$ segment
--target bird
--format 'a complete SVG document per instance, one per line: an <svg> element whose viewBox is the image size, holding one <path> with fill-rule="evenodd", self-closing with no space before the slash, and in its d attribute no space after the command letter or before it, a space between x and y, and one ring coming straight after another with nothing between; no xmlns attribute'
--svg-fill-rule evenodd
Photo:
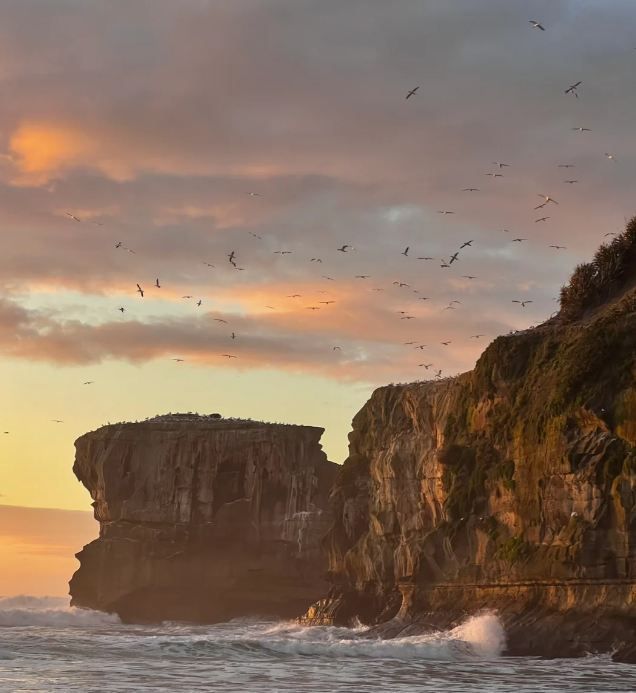
<svg viewBox="0 0 636 693"><path fill-rule="evenodd" d="M437 379L441 379L442 375L442 370L440 369L435 375L435 376Z"/></svg>
<svg viewBox="0 0 636 693"><path fill-rule="evenodd" d="M142 299L144 296L144 292L143 290L137 282L136 287L137 285L137 292L141 295Z"/></svg>
<svg viewBox="0 0 636 693"><path fill-rule="evenodd" d="M86 381L82 384L87 385L94 384L94 381Z"/></svg>
<svg viewBox="0 0 636 693"><path fill-rule="evenodd" d="M413 316L408 315L402 315L400 319L402 320L407 319L405 320L415 319L415 317Z"/></svg>
<svg viewBox="0 0 636 693"><path fill-rule="evenodd" d="M420 260L434 260L434 258L429 256L424 256L422 257L418 257L415 259Z"/></svg>
<svg viewBox="0 0 636 693"><path fill-rule="evenodd" d="M199 299L196 304L199 308L202 305L202 301L203 300Z"/></svg>
<svg viewBox="0 0 636 693"><path fill-rule="evenodd" d="M251 236L252 236L257 239L262 240L262 236L259 235L253 232L249 232Z"/></svg>
<svg viewBox="0 0 636 693"><path fill-rule="evenodd" d="M311 258L310 262L313 262L322 263L322 259L318 258Z"/></svg>
<svg viewBox="0 0 636 693"><path fill-rule="evenodd" d="M548 247L558 250L566 249L566 247L564 246L555 245L551 245Z"/></svg>
<svg viewBox="0 0 636 693"><path fill-rule="evenodd" d="M298 298L303 296L299 294L295 294L287 296L287 298Z"/></svg>
<svg viewBox="0 0 636 693"><path fill-rule="evenodd" d="M551 218L551 217L547 216L549 217L542 217L538 219L536 219L534 223L545 222Z"/></svg>
<svg viewBox="0 0 636 693"><path fill-rule="evenodd" d="M510 166L509 164L496 161L492 164L498 166L499 169Z"/></svg>
<svg viewBox="0 0 636 693"><path fill-rule="evenodd" d="M525 308L526 305L534 302L531 300L524 300L526 301L518 300L512 300L513 303L521 304L522 308Z"/></svg>
<svg viewBox="0 0 636 693"><path fill-rule="evenodd" d="M531 24L533 28L541 30L541 31L545 31L545 29L543 25L539 22L535 20L529 20L530 25Z"/></svg>
<svg viewBox="0 0 636 693"><path fill-rule="evenodd" d="M224 319L218 318L214 318L214 322L215 321L226 324L228 323L228 321Z"/></svg>
<svg viewBox="0 0 636 693"><path fill-rule="evenodd" d="M227 358L230 359L235 358L239 358L235 355L229 354L222 354L222 356Z"/></svg>
<svg viewBox="0 0 636 693"><path fill-rule="evenodd" d="M278 254L283 255L290 254L293 252L291 251L274 251L274 254Z"/></svg>
<svg viewBox="0 0 636 693"><path fill-rule="evenodd" d="M461 191L468 192L476 192L480 191L479 189L475 188L466 188Z"/></svg>
<svg viewBox="0 0 636 693"><path fill-rule="evenodd" d="M428 364L423 363L422 364L418 364L419 367L423 367L427 370L434 364L430 363Z"/></svg>
<svg viewBox="0 0 636 693"><path fill-rule="evenodd" d="M477 278L476 276L470 275L462 275L462 278L465 278L469 280L473 280Z"/></svg>
<svg viewBox="0 0 636 693"><path fill-rule="evenodd" d="M604 237L615 236L618 234L613 232L609 232L604 234Z"/></svg>
<svg viewBox="0 0 636 693"><path fill-rule="evenodd" d="M615 155L610 153L605 152L605 157L609 159L610 160L615 160Z"/></svg>
<svg viewBox="0 0 636 693"><path fill-rule="evenodd" d="M178 358L174 357L170 360L172 360L176 362L182 362L185 360L182 358Z"/></svg>
<svg viewBox="0 0 636 693"><path fill-rule="evenodd" d="M343 246L337 249L339 251L344 253L348 252L349 249L353 249L351 248L353 247L347 244L344 244Z"/></svg>
<svg viewBox="0 0 636 693"><path fill-rule="evenodd" d="M215 268L215 265L212 264L208 262L204 261L203 264L211 268Z"/></svg>
<svg viewBox="0 0 636 693"><path fill-rule="evenodd" d="M466 247L470 247L474 241L472 240L468 240L470 241L465 242L460 246L460 250Z"/></svg>
<svg viewBox="0 0 636 693"><path fill-rule="evenodd" d="M449 265L458 260L458 252L456 252L450 257L449 264Z"/></svg>
<svg viewBox="0 0 636 693"><path fill-rule="evenodd" d="M262 197L262 194L255 192L249 192L247 193L249 196L256 197Z"/></svg>
<svg viewBox="0 0 636 693"><path fill-rule="evenodd" d="M236 266L235 259L236 255L235 251L231 251L227 256L230 263Z"/></svg>
<svg viewBox="0 0 636 693"><path fill-rule="evenodd" d="M119 248L122 247L123 243L124 242L118 241L115 244L115 248Z"/></svg>
<svg viewBox="0 0 636 693"><path fill-rule="evenodd" d="M232 340L236 339L236 335L233 331L231 334L231 339L234 339Z"/></svg>
<svg viewBox="0 0 636 693"><path fill-rule="evenodd" d="M418 300L430 300L429 297L418 297Z"/></svg>
<svg viewBox="0 0 636 693"><path fill-rule="evenodd" d="M544 204L553 203L555 204L559 204L555 199L548 195L538 194L539 197L543 198L544 202Z"/></svg>
<svg viewBox="0 0 636 693"><path fill-rule="evenodd" d="M559 164L558 167L561 168L573 168L576 166L573 164Z"/></svg>
<svg viewBox="0 0 636 693"><path fill-rule="evenodd" d="M320 304L329 305L335 303L335 301L333 300L329 300L327 301L319 301Z"/></svg>
<svg viewBox="0 0 636 693"><path fill-rule="evenodd" d="M455 214L455 212L454 211L444 210L438 210L437 213L440 214L444 215Z"/></svg>
<svg viewBox="0 0 636 693"><path fill-rule="evenodd" d="M339 346L333 346L332 349L333 351L340 350L341 350L341 347Z"/></svg>
<svg viewBox="0 0 636 693"><path fill-rule="evenodd" d="M355 275L355 278L360 279L365 279L370 278L370 275Z"/></svg>
<svg viewBox="0 0 636 693"><path fill-rule="evenodd" d="M564 93L567 94L571 94L578 98L578 94L577 89L582 83L582 81L578 81L567 88Z"/></svg>
<svg viewBox="0 0 636 693"><path fill-rule="evenodd" d="M478 339L484 336L483 334L476 334L471 336L471 339Z"/></svg>
<svg viewBox="0 0 636 693"><path fill-rule="evenodd" d="M69 212L65 212L66 215L73 220L77 222L81 222L81 219Z"/></svg>
<svg viewBox="0 0 636 693"><path fill-rule="evenodd" d="M511 241L512 242L523 242L527 240L526 238L516 238Z"/></svg>
<svg viewBox="0 0 636 693"><path fill-rule="evenodd" d="M123 313L125 312L125 308L123 307L119 307L118 310Z"/></svg>
<svg viewBox="0 0 636 693"><path fill-rule="evenodd" d="M161 288L161 286L159 282L159 278L156 278L155 287L157 288Z"/></svg>
<svg viewBox="0 0 636 693"><path fill-rule="evenodd" d="M407 101L410 97L411 97L416 94L416 93L420 87L418 86L416 86L416 87L410 90L405 97Z"/></svg>
<svg viewBox="0 0 636 693"><path fill-rule="evenodd" d="M583 132L587 132L591 131L591 129L586 127L572 127L571 129L574 131Z"/></svg>
<svg viewBox="0 0 636 693"><path fill-rule="evenodd" d="M565 180L564 183L569 184L575 184L579 182L578 180L574 179L567 179L569 180Z"/></svg>
<svg viewBox="0 0 636 693"><path fill-rule="evenodd" d="M408 251L409 253L410 246L407 246L403 252L401 254L405 256L405 257L408 256Z"/></svg>
<svg viewBox="0 0 636 693"><path fill-rule="evenodd" d="M442 268L450 268L450 264L442 260L442 262L440 266Z"/></svg>
<svg viewBox="0 0 636 693"><path fill-rule="evenodd" d="M191 295L184 295L183 294L182 299L190 299L194 297Z"/></svg>
<svg viewBox="0 0 636 693"><path fill-rule="evenodd" d="M320 307L312 306L307 306L306 309L315 311L316 310L320 310Z"/></svg>
<svg viewBox="0 0 636 693"><path fill-rule="evenodd" d="M50 421L57 423L64 423L64 421L63 420L53 419Z"/></svg>
<svg viewBox="0 0 636 693"><path fill-rule="evenodd" d="M411 287L407 284L402 282L394 281L393 284L398 286L400 288L409 288Z"/></svg>
<svg viewBox="0 0 636 693"><path fill-rule="evenodd" d="M335 281L334 278L331 277L326 275L322 275L322 279L323 278L330 281Z"/></svg>
<svg viewBox="0 0 636 693"><path fill-rule="evenodd" d="M446 346L447 346L451 344L453 342L449 341L444 341L439 344Z"/></svg>
<svg viewBox="0 0 636 693"><path fill-rule="evenodd" d="M489 173L485 173L484 175L495 178L500 177L504 177L504 175L500 173L495 173L487 172Z"/></svg>

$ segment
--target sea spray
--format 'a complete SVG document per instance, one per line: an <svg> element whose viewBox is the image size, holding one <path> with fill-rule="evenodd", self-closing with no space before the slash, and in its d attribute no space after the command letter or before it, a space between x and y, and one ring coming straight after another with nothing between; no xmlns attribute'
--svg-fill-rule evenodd
<svg viewBox="0 0 636 693"><path fill-rule="evenodd" d="M82 628L120 623L119 618L114 615L86 609L80 609L69 606L67 598L55 597L37 597L21 595L20 596L0 598L0 627L27 627L31 626L61 628L77 627Z"/></svg>

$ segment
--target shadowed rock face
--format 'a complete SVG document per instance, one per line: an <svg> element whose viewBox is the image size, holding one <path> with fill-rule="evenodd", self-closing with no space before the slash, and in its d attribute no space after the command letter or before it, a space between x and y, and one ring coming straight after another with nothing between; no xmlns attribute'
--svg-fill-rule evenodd
<svg viewBox="0 0 636 693"><path fill-rule="evenodd" d="M510 651L522 654L575 655L591 650L608 651L633 641L636 631L636 289L636 264L632 255L631 276L590 309L557 317L536 328L496 339L485 351L473 371L445 381L381 387L353 420L349 456L337 477L333 494L335 522L326 539L332 587L328 597L312 607L306 620L316 623L345 623L354 617L378 626L381 634L417 632L432 626L444 626L483 607L498 609L508 629Z"/></svg>
<svg viewBox="0 0 636 693"><path fill-rule="evenodd" d="M144 422L108 425L77 439L74 472L91 494L96 518L100 523L100 536L77 555L81 565L69 583L73 605L115 612L127 621L152 621L172 619L212 622L244 615L294 616L324 591L325 562L319 543L330 522L326 499L338 466L328 461L319 444L323 429L173 414Z"/></svg>

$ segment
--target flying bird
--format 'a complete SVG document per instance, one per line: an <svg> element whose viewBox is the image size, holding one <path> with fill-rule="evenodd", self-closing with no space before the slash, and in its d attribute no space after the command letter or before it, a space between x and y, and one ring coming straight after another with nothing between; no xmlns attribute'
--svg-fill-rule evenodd
<svg viewBox="0 0 636 693"><path fill-rule="evenodd" d="M329 300L327 301L319 301L320 304L329 305L335 303L335 301L333 300Z"/></svg>
<svg viewBox="0 0 636 693"><path fill-rule="evenodd" d="M551 202L555 204L559 204L555 199L548 195L539 194L538 196L544 199L544 204L547 204Z"/></svg>
<svg viewBox="0 0 636 693"><path fill-rule="evenodd" d="M320 310L320 307L312 306L308 306L310 307L306 307L306 309L315 311L316 310Z"/></svg>
<svg viewBox="0 0 636 693"><path fill-rule="evenodd" d="M495 173L489 172L487 173L484 174L484 175L495 178L500 177L504 177L503 174L499 173Z"/></svg>
<svg viewBox="0 0 636 693"><path fill-rule="evenodd" d="M208 262L204 261L203 264L211 268L215 268L215 265L212 264Z"/></svg>
<svg viewBox="0 0 636 693"><path fill-rule="evenodd" d="M311 258L310 262L315 262L322 263L322 259L318 258Z"/></svg>
<svg viewBox="0 0 636 693"><path fill-rule="evenodd" d="M454 263L454 262L458 260L458 252L456 252L450 257L449 264L450 265Z"/></svg>
<svg viewBox="0 0 636 693"><path fill-rule="evenodd" d="M170 359L176 362L182 362L185 360L182 358L174 358Z"/></svg>
<svg viewBox="0 0 636 693"><path fill-rule="evenodd" d="M423 364L418 364L419 367L424 367L427 371L433 364L431 363L427 364L421 363Z"/></svg>
<svg viewBox="0 0 636 693"><path fill-rule="evenodd" d="M86 381L82 384L87 385L94 384L94 381Z"/></svg>
<svg viewBox="0 0 636 693"><path fill-rule="evenodd" d="M477 334L470 337L473 339L478 339L484 336L483 334Z"/></svg>
<svg viewBox="0 0 636 693"><path fill-rule="evenodd" d="M480 191L479 189L475 188L466 188L461 191L467 192L476 192Z"/></svg>
<svg viewBox="0 0 636 693"><path fill-rule="evenodd" d="M53 419L50 421L57 423L64 423L64 421L63 420Z"/></svg>
<svg viewBox="0 0 636 693"><path fill-rule="evenodd" d="M610 160L615 160L615 155L610 153L605 153L605 157L609 159Z"/></svg>
<svg viewBox="0 0 636 693"><path fill-rule="evenodd" d="M416 86L416 87L410 90L405 97L407 101L410 97L411 97L416 94L416 93L420 87L418 86Z"/></svg>
<svg viewBox="0 0 636 693"><path fill-rule="evenodd" d="M468 240L470 241L465 242L460 246L460 250L466 247L470 247L474 241L472 240Z"/></svg>
<svg viewBox="0 0 636 693"><path fill-rule="evenodd" d="M293 252L291 251L274 251L274 254L278 254L283 255L290 254Z"/></svg>
<svg viewBox="0 0 636 693"><path fill-rule="evenodd" d="M259 235L253 232L249 232L251 236L252 236L257 239L262 240L262 236Z"/></svg>
<svg viewBox="0 0 636 693"><path fill-rule="evenodd" d="M569 184L575 184L579 182L578 180L574 179L567 179L569 180L565 180L564 183Z"/></svg>
<svg viewBox="0 0 636 693"><path fill-rule="evenodd" d="M449 341L444 341L440 343L442 344L441 345L447 346L451 344L453 342Z"/></svg>
<svg viewBox="0 0 636 693"><path fill-rule="evenodd" d="M542 217L538 219L536 219L534 223L545 222L551 218L551 217L546 216L548 217Z"/></svg>
<svg viewBox="0 0 636 693"><path fill-rule="evenodd" d="M141 295L142 299L144 296L144 292L143 290L137 282L136 287L137 285L137 292Z"/></svg>
<svg viewBox="0 0 636 693"><path fill-rule="evenodd" d="M155 287L157 288L161 288L161 286L159 282L159 278L156 278Z"/></svg>
<svg viewBox="0 0 636 693"><path fill-rule="evenodd" d="M196 304L199 308L202 305L202 301L203 300L199 299Z"/></svg>
<svg viewBox="0 0 636 693"><path fill-rule="evenodd" d="M230 263L236 266L235 259L236 255L235 251L231 251L227 256Z"/></svg>
<svg viewBox="0 0 636 693"><path fill-rule="evenodd" d="M451 214L455 214L455 212L454 211L442 210L438 210L437 214L447 215Z"/></svg>
<svg viewBox="0 0 636 693"><path fill-rule="evenodd" d="M568 249L564 246L554 245L550 245L549 247L557 250Z"/></svg>
<svg viewBox="0 0 636 693"><path fill-rule="evenodd" d="M322 278L327 279L325 280L335 281L334 278L331 277L326 275L322 275Z"/></svg>
<svg viewBox="0 0 636 693"><path fill-rule="evenodd" d="M123 307L119 307L118 310L123 313L125 312L125 308Z"/></svg>
<svg viewBox="0 0 636 693"><path fill-rule="evenodd" d="M567 88L564 93L567 94L571 94L578 98L578 94L577 89L582 83L582 81L578 81Z"/></svg>
<svg viewBox="0 0 636 693"><path fill-rule="evenodd" d="M232 340L236 339L236 336L234 332L232 332L231 335L231 339L234 339Z"/></svg>
<svg viewBox="0 0 636 693"><path fill-rule="evenodd" d="M75 215L68 212L65 212L66 215L73 220L77 222L81 222L81 219L76 216Z"/></svg>
<svg viewBox="0 0 636 693"><path fill-rule="evenodd" d="M583 132L587 132L591 131L591 129L586 127L572 127L574 128L570 128L574 131Z"/></svg>
<svg viewBox="0 0 636 693"><path fill-rule="evenodd" d="M531 300L522 301L520 300L512 300L513 303L521 304L522 308L525 308L526 305L534 302Z"/></svg>
<svg viewBox="0 0 636 693"><path fill-rule="evenodd" d="M335 346L331 349L334 351L339 350L341 350L341 347L339 346Z"/></svg>
<svg viewBox="0 0 636 693"><path fill-rule="evenodd" d="M222 354L222 356L227 358L230 359L235 358L239 358L235 355L227 354Z"/></svg>
<svg viewBox="0 0 636 693"><path fill-rule="evenodd" d="M226 324L228 323L228 321L224 319L218 318L214 318L214 322L215 321Z"/></svg>
<svg viewBox="0 0 636 693"><path fill-rule="evenodd" d="M465 278L469 280L473 280L477 278L476 276L470 275L462 275L462 278Z"/></svg>
<svg viewBox="0 0 636 693"><path fill-rule="evenodd" d="M337 249L339 251L344 253L348 252L349 249L352 249L352 246L345 244L343 246Z"/></svg>
<svg viewBox="0 0 636 693"><path fill-rule="evenodd" d="M400 254L403 254L405 257L408 256L408 251L409 253L410 246L407 246L403 252Z"/></svg>
<svg viewBox="0 0 636 693"><path fill-rule="evenodd" d="M361 279L365 279L370 278L370 275L355 275L355 278Z"/></svg>
<svg viewBox="0 0 636 693"><path fill-rule="evenodd" d="M434 260L434 258L429 256L424 256L422 257L418 257L415 259L420 260Z"/></svg>
<svg viewBox="0 0 636 693"><path fill-rule="evenodd" d="M183 294L182 299L190 299L194 297L191 295L184 295Z"/></svg>
<svg viewBox="0 0 636 693"><path fill-rule="evenodd" d="M262 197L262 194L254 192L249 192L247 193L249 196L256 197Z"/></svg>
<svg viewBox="0 0 636 693"><path fill-rule="evenodd" d="M558 167L561 168L573 168L576 166L573 164L559 164Z"/></svg>
<svg viewBox="0 0 636 693"><path fill-rule="evenodd" d="M287 296L287 298L298 298L303 296L299 294L295 294Z"/></svg>
<svg viewBox="0 0 636 693"><path fill-rule="evenodd" d="M516 238L511 241L512 242L523 242L527 240L526 238Z"/></svg>
<svg viewBox="0 0 636 693"><path fill-rule="evenodd" d="M533 20L529 20L529 22L532 26L533 28L541 30L541 31L545 31L545 29L541 24L540 22Z"/></svg>
<svg viewBox="0 0 636 693"><path fill-rule="evenodd" d="M492 164L498 166L499 169L510 166L509 164L496 161Z"/></svg>

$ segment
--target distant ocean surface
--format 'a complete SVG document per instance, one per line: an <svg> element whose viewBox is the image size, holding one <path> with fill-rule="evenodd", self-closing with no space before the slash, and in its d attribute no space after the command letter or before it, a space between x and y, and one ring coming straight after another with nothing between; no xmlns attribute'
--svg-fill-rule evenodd
<svg viewBox="0 0 636 693"><path fill-rule="evenodd" d="M359 692L512 693L594 692L633 693L636 689L636 667L612 663L607 657L590 657L573 660L548 660L500 657L505 635L494 613L475 616L453 630L439 634L388 640L364 639L364 629L301 627L295 624L240 620L213 626L166 624L154 627L123 625L115 616L68 608L64 598L17 597L0 599L0 691L121 692L152 691L176 693L182 691L331 693L335 691Z"/></svg>

